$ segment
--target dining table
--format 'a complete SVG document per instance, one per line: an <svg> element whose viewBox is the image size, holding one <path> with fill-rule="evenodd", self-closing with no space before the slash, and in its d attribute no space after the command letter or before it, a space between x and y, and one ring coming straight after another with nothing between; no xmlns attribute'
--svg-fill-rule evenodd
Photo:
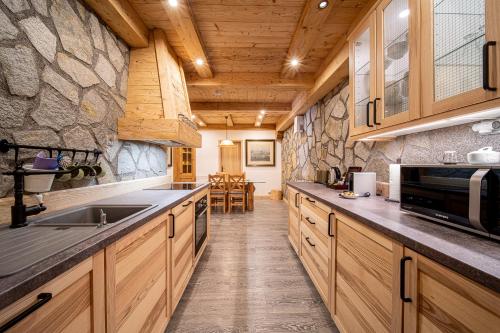
<svg viewBox="0 0 500 333"><path fill-rule="evenodd" d="M249 212L254 210L254 203L255 197L254 199L255 185L253 184L263 184L267 182L263 181L259 181L247 179L245 179L246 200L247 200L246 208Z"/></svg>

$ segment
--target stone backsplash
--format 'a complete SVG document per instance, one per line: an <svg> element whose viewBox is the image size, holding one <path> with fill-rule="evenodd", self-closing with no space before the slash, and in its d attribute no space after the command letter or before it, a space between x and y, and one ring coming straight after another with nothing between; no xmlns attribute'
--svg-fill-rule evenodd
<svg viewBox="0 0 500 333"><path fill-rule="evenodd" d="M293 134L293 126L285 131L282 143L282 186L284 191L286 180L301 180L314 181L315 170L328 170L334 166L338 166L344 173L350 165L362 167L364 171L372 171L377 173L377 180L387 182L389 178L389 164L399 162L409 164L439 163L445 150L456 150L460 161L465 163L467 153L486 146L491 146L500 151L500 135L493 135L481 136L471 130L472 125L463 125L402 136L393 141L385 142L356 142L348 143L349 128L348 109L349 89L347 79L305 113L305 132Z"/></svg>
<svg viewBox="0 0 500 333"><path fill-rule="evenodd" d="M76 0L0 0L0 137L21 144L48 145L88 149L98 148L105 152L99 161L107 174L97 182L104 183L166 174L166 153L160 146L122 141L117 140L117 119L123 115L126 102L129 55L129 48L81 2ZM53 189L84 186L97 183L93 181L54 182ZM12 177L3 177L3 182L0 186L0 197L8 194L12 187ZM0 159L0 171L12 168L13 155L2 155ZM21 156L29 161L36 152L27 152Z"/></svg>

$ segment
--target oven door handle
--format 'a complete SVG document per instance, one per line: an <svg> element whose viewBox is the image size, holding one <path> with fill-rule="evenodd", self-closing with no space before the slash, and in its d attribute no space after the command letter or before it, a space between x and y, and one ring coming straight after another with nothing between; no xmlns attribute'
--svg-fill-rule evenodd
<svg viewBox="0 0 500 333"><path fill-rule="evenodd" d="M196 214L196 218L206 213L208 209L208 207L206 207L201 213L198 213Z"/></svg>
<svg viewBox="0 0 500 333"><path fill-rule="evenodd" d="M475 229L483 231L488 232L481 222L481 194L482 182L487 173L491 170L489 169L479 169L471 176L469 186L469 221Z"/></svg>

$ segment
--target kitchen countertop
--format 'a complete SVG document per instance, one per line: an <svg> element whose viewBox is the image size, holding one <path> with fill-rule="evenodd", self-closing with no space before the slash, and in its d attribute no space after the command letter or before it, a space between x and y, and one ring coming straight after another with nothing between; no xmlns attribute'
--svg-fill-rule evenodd
<svg viewBox="0 0 500 333"><path fill-rule="evenodd" d="M330 207L363 223L401 243L405 246L465 276L478 283L500 293L500 243L493 241L416 217L400 211L399 203L387 202L381 197L359 198L354 200L340 198L337 191L330 189L323 185L309 182L286 182L289 186L321 202Z"/></svg>
<svg viewBox="0 0 500 333"><path fill-rule="evenodd" d="M66 271L138 228L157 216L176 206L199 191L208 188L208 183L193 190L141 190L89 203L84 205L110 205L127 204L134 205L151 204L156 206L130 219L113 226L75 245L14 274L0 279L0 309L9 305ZM0 233L9 230L0 228Z"/></svg>

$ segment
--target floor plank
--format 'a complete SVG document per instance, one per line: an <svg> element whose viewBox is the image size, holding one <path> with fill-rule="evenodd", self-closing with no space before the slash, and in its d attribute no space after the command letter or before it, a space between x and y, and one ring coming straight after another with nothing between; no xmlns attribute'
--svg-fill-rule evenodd
<svg viewBox="0 0 500 333"><path fill-rule="evenodd" d="M287 208L283 201L258 200L254 212L212 215L212 238L165 332L279 332L338 332L336 327L314 286L288 242L287 233Z"/></svg>

